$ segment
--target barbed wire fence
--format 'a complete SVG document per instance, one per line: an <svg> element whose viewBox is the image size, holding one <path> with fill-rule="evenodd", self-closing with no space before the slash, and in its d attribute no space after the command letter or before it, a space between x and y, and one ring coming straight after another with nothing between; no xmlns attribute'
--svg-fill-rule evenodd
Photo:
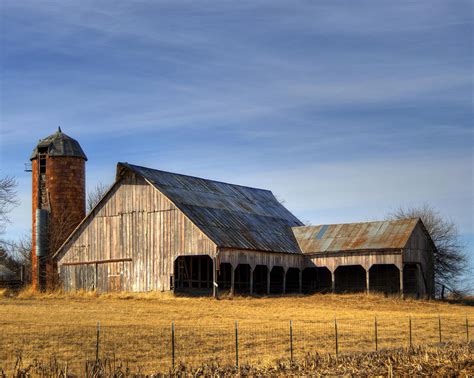
<svg viewBox="0 0 474 378"><path fill-rule="evenodd" d="M174 322L169 324L147 325L128 324L110 325L103 321L88 325L66 325L56 322L21 323L21 327L0 336L0 368L8 374L21 367L26 368L32 364L51 363L52 359L76 374L84 373L87 369L87 362L100 361L108 366L111 371L126 370L148 374L160 371L168 371L183 364L189 367L196 367L205 364L214 364L235 366L246 365L266 366L280 359L296 360L304 358L308 354L316 353L337 356L344 353L377 351L388 349L446 343L470 343L474 318L455 316L424 316L386 317L380 315L372 318L337 318L325 320L252 323L247 321L219 322L216 318L216 324L194 324ZM1 329L11 328L19 323L0 322Z"/></svg>

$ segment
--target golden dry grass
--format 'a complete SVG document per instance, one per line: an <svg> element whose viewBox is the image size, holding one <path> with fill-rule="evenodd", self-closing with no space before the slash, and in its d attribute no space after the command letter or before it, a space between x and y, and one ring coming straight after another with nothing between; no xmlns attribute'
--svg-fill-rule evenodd
<svg viewBox="0 0 474 378"><path fill-rule="evenodd" d="M472 377L474 373L473 344L460 344L446 343L439 347L424 346L411 348L401 348L393 350L376 352L347 354L339 357L314 353L309 353L301 358L292 360L285 358L279 359L269 366L240 365L237 369L236 365L225 365L217 363L206 363L196 367L191 367L184 364L178 364L174 369L154 370L152 374L146 375L139 369L130 369L116 361L105 359L90 362L84 365L80 375L88 377L161 377L165 376L188 377L214 377L231 376L250 377L305 376L389 376L449 376ZM68 365L63 363L58 363L57 359L53 358L46 361L37 360L32 364L24 367L19 360L13 375L17 377L29 377L33 376L62 378L70 376L71 372Z"/></svg>
<svg viewBox="0 0 474 378"><path fill-rule="evenodd" d="M439 343L438 315L442 322L442 341L466 342L466 319L474 325L474 307L450 304L434 301L403 300L375 295L325 295L222 299L177 297L167 293L145 293L141 294L123 293L101 295L83 292L72 294L57 292L38 295L26 289L15 297L10 298L6 292L0 300L0 325L1 329L0 364L5 369L12 369L17 356L21 353L25 364L35 358L45 359L54 354L60 361L70 361L71 370L75 362L95 358L96 322L101 321L100 356L115 357L132 367L141 367L143 372L156 371L157 367L168 368L171 364L171 324L174 320L176 331L176 363L183 362L193 367L211 360L232 364L235 359L235 320L239 327L239 351L241 363L260 365L272 363L275 359L289 356L289 320L293 320L293 349L295 358L304 356L308 352L335 353L335 338L334 317L338 322L339 352L372 351L375 347L375 316L378 323L378 349L405 347L409 345L409 316L412 323L412 341L414 345Z"/></svg>

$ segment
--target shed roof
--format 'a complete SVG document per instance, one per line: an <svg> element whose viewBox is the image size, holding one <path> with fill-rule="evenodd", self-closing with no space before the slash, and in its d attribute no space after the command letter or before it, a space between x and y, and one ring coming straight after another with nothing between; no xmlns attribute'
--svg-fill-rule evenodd
<svg viewBox="0 0 474 378"><path fill-rule="evenodd" d="M171 201L198 227L219 247L226 248L245 249L276 252L301 253L291 227L304 225L295 216L279 203L271 191L220 182L206 179L167 172L120 162L117 167L118 176L125 170L130 170L146 179Z"/></svg>
<svg viewBox="0 0 474 378"><path fill-rule="evenodd" d="M39 149L44 148L46 149L46 154L50 156L60 156L79 157L88 160L78 141L70 137L62 132L60 126L57 131L57 132L39 141L32 154L30 160L37 158Z"/></svg>
<svg viewBox="0 0 474 378"><path fill-rule="evenodd" d="M303 253L318 253L342 251L374 250L391 249L401 249L405 247L413 231L420 220L419 218L409 219L342 224L293 227L294 234Z"/></svg>

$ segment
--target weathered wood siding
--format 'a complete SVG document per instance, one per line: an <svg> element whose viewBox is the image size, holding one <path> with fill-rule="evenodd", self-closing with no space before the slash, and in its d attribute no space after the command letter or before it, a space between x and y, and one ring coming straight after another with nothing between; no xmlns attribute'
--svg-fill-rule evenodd
<svg viewBox="0 0 474 378"><path fill-rule="evenodd" d="M415 228L407 243L403 253L403 259L404 263L416 263L420 270L420 279L418 285L419 292L423 294L434 294L434 251L432 243L424 231L420 223Z"/></svg>
<svg viewBox="0 0 474 378"><path fill-rule="evenodd" d="M170 278L173 274L173 266L175 258L180 255L215 255L216 245L190 221L160 192L142 178L129 173L118 182L101 203L85 221L66 246L58 261L65 290L90 289L95 288L100 291L126 290L133 291L170 290Z"/></svg>
<svg viewBox="0 0 474 378"><path fill-rule="evenodd" d="M342 252L335 252L321 253L308 256L313 264L318 267L327 267L332 273L340 266L361 265L367 272L373 264L393 264L400 269L402 268L402 251L368 251L346 252L340 251Z"/></svg>
<svg viewBox="0 0 474 378"><path fill-rule="evenodd" d="M240 264L248 264L254 269L256 265L266 265L270 271L275 266L282 266L284 269L293 268L303 269L307 263L307 259L303 254L291 253L275 253L258 251L240 250L226 248L219 251L219 263L230 263L235 268Z"/></svg>

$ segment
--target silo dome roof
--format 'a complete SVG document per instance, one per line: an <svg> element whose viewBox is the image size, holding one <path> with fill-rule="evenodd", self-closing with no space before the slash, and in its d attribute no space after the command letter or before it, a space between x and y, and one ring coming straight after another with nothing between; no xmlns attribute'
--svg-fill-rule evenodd
<svg viewBox="0 0 474 378"><path fill-rule="evenodd" d="M44 148L47 155L52 156L58 156L79 157L88 160L80 145L76 140L63 133L59 127L57 132L39 141L30 158L30 160L37 158L38 154L38 150Z"/></svg>

